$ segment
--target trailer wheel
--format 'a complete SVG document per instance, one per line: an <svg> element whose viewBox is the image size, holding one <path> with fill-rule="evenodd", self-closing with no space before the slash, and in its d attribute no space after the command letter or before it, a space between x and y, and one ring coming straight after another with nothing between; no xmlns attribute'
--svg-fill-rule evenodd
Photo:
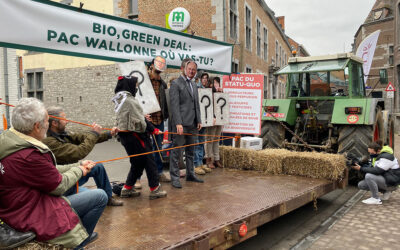
<svg viewBox="0 0 400 250"><path fill-rule="evenodd" d="M285 130L278 122L268 121L263 121L262 124L261 134L260 137L263 138L263 149L266 148L280 148L285 139Z"/></svg>

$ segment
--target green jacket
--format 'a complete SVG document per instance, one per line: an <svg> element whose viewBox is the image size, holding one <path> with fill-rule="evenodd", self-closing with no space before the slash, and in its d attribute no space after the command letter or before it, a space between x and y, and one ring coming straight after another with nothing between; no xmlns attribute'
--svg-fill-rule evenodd
<svg viewBox="0 0 400 250"><path fill-rule="evenodd" d="M393 154L393 149L391 147L387 146L383 146L380 152L381 153L386 153ZM372 161L372 166L375 166L376 158L373 158Z"/></svg>
<svg viewBox="0 0 400 250"><path fill-rule="evenodd" d="M54 162L56 162L54 156L50 150L46 145L32 137L21 133L12 128L5 131L0 135L0 160L21 150L28 148L35 148L40 151L40 153L44 154L51 153ZM60 196L73 186L82 176L82 171L78 166L78 164L74 164L62 166L56 166L51 163L60 173L62 177L61 181L56 188L49 193L44 194L42 199L39 201L31 201L34 202L46 202L45 200L47 196L59 196L67 202L68 206L70 206L69 200L62 196ZM80 221L74 228L59 236L48 241L50 243L63 245L66 247L75 247L88 237L86 230ZM35 187L24 186L17 188L35 189ZM32 219L37 220L41 218L30 218L27 214L26 220ZM48 204L49 210L53 204ZM35 207L39 207L38 203ZM77 213L71 208L75 214Z"/></svg>
<svg viewBox="0 0 400 250"><path fill-rule="evenodd" d="M109 131L99 134L93 131L86 133L66 133L60 134L53 132L49 130L48 135L43 141L51 150L55 156L57 164L68 164L75 163L85 158L93 149L96 143L100 143L106 141L112 137Z"/></svg>

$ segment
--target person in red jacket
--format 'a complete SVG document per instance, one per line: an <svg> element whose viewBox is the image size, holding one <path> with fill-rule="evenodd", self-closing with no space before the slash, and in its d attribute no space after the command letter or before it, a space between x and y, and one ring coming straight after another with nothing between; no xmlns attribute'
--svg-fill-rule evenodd
<svg viewBox="0 0 400 250"><path fill-rule="evenodd" d="M56 161L51 151L41 140L45 138L48 127L48 115L43 103L34 98L22 98L15 107L12 114L12 128L0 134L0 214L3 221L13 228L21 232L31 231L35 233L37 241L62 245L67 248L82 247L91 241L97 238L97 233L93 232L98 220L107 204L108 198L103 189L89 190L65 197L60 196L75 184L81 177L86 175L95 166L94 162L87 160L73 166L56 166Z"/></svg>

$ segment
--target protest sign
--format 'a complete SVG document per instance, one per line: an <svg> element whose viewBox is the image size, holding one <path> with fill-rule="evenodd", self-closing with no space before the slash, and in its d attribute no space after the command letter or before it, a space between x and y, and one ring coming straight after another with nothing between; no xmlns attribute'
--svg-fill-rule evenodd
<svg viewBox="0 0 400 250"><path fill-rule="evenodd" d="M214 92L214 112L215 118L216 120L215 125L224 125L229 124L229 94L225 93L220 93L216 92L215 94Z"/></svg>
<svg viewBox="0 0 400 250"><path fill-rule="evenodd" d="M210 88L199 88L198 91L199 100L201 117L202 125L202 127L208 127L213 126L213 120L214 116L213 115L214 113L213 108L212 89Z"/></svg>

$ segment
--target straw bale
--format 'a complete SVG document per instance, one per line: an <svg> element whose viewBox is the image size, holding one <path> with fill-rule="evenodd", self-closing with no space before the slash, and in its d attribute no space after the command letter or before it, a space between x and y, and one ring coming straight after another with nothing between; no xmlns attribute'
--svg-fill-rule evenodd
<svg viewBox="0 0 400 250"><path fill-rule="evenodd" d="M284 174L289 175L296 175L314 178L319 178L331 180L338 180L342 178L344 171L346 167L345 163L345 159L342 155L322 153L312 152L296 152L283 149L267 149L259 151L224 146L220 146L220 151L221 159L225 168L245 170L253 170L261 172L265 174L272 175Z"/></svg>
<svg viewBox="0 0 400 250"><path fill-rule="evenodd" d="M19 250L66 250L70 248L64 248L63 246L59 245L51 244L42 242L32 241L14 249Z"/></svg>
<svg viewBox="0 0 400 250"><path fill-rule="evenodd" d="M342 155L334 154L323 153L313 152L294 152L285 156L283 160L283 170L284 174L304 176L308 177L325 179L332 180L339 180L343 175L345 168L346 168L345 159Z"/></svg>

